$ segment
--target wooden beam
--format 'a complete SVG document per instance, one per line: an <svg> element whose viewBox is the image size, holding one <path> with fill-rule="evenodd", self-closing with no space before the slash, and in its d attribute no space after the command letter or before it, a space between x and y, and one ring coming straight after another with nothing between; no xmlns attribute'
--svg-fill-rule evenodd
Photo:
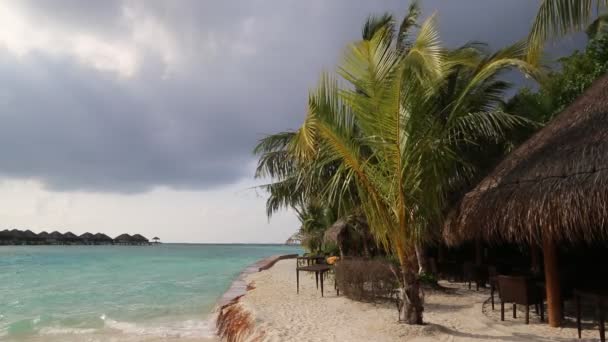
<svg viewBox="0 0 608 342"><path fill-rule="evenodd" d="M550 327L561 327L562 312L561 302L562 304L561 294L559 274L557 262L557 250L553 239L543 234L543 253L545 277L546 294L548 310L548 319Z"/></svg>

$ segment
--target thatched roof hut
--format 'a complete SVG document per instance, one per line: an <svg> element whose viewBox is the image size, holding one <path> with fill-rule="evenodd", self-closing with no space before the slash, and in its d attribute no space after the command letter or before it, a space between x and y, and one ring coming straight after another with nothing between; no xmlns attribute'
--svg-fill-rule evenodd
<svg viewBox="0 0 608 342"><path fill-rule="evenodd" d="M63 234L57 231L54 231L50 233L48 238L49 242L61 243L65 242Z"/></svg>
<svg viewBox="0 0 608 342"><path fill-rule="evenodd" d="M511 241L541 243L543 235L549 235L555 242L608 240L608 74L598 80L570 106L507 157L472 191L465 196L457 210L452 214L444 232L447 241L453 243L481 236L490 240L500 238Z"/></svg>
<svg viewBox="0 0 608 342"><path fill-rule="evenodd" d="M593 83L591 87L571 105L503 160L474 190L467 194L447 221L444 233L447 242L454 244L468 239L505 240L542 245L543 249L549 306L556 308L555 297L560 285L551 284L557 273L555 243L608 240L608 74ZM549 318L552 325L558 324L555 309Z"/></svg>
<svg viewBox="0 0 608 342"><path fill-rule="evenodd" d="M25 230L22 235L22 240L26 242L27 243L37 243L42 240L37 234L28 229L29 230Z"/></svg>
<svg viewBox="0 0 608 342"><path fill-rule="evenodd" d="M139 234L136 234L131 237L133 243L140 244L149 244L149 240L143 236Z"/></svg>
<svg viewBox="0 0 608 342"><path fill-rule="evenodd" d="M79 236L80 241L86 244L90 244L94 242L94 236L92 233L86 232Z"/></svg>
<svg viewBox="0 0 608 342"><path fill-rule="evenodd" d="M68 231L63 235L64 239L66 242L75 243L81 241L81 239L76 235L71 232Z"/></svg>
<svg viewBox="0 0 608 342"><path fill-rule="evenodd" d="M131 235L127 234L122 234L114 238L114 243L121 244L130 244L133 242L133 238Z"/></svg>
<svg viewBox="0 0 608 342"><path fill-rule="evenodd" d="M111 244L115 241L112 238L105 234L101 233L98 233L93 236L93 238L95 243L98 244Z"/></svg>

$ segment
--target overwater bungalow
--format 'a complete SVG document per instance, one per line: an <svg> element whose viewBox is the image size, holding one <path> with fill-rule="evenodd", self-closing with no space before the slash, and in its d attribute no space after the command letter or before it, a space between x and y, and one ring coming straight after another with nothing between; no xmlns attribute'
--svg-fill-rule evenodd
<svg viewBox="0 0 608 342"><path fill-rule="evenodd" d="M608 236L608 116L608 76L604 76L598 80L577 100L503 160L479 185L466 195L447 221L444 232L445 240L454 245L467 241L485 241L492 244L513 243L542 251L542 258L549 324L554 327L560 326L562 319L562 302L569 289L602 287L603 276L608 270L606 259Z"/></svg>
<svg viewBox="0 0 608 342"><path fill-rule="evenodd" d="M62 236L66 244L78 244L82 242L80 238L76 235L69 231Z"/></svg>
<svg viewBox="0 0 608 342"><path fill-rule="evenodd" d="M65 242L63 234L57 231L54 231L49 234L48 241L49 244L64 244Z"/></svg>
<svg viewBox="0 0 608 342"><path fill-rule="evenodd" d="M155 244L159 244L160 243L160 239L157 237L155 237L152 239Z"/></svg>
<svg viewBox="0 0 608 342"><path fill-rule="evenodd" d="M125 233L120 235L113 239L114 243L115 244L124 245L128 245L132 244L133 240L133 237L130 235Z"/></svg>
<svg viewBox="0 0 608 342"><path fill-rule="evenodd" d="M82 243L87 245L92 244L94 244L94 235L91 233L87 232L80 235L79 238Z"/></svg>
<svg viewBox="0 0 608 342"><path fill-rule="evenodd" d="M150 243L148 239L143 236L139 234L134 234L136 235L131 236L131 243L137 245L149 245Z"/></svg>
<svg viewBox="0 0 608 342"><path fill-rule="evenodd" d="M108 244L113 244L114 242L114 240L112 238L105 234L101 233L98 233L93 236L94 245L95 244L99 244L103 245Z"/></svg>
<svg viewBox="0 0 608 342"><path fill-rule="evenodd" d="M23 241L27 244L39 244L43 242L41 238L35 233L28 229L23 232L22 237Z"/></svg>
<svg viewBox="0 0 608 342"><path fill-rule="evenodd" d="M44 231L43 231L39 233L38 236L39 237L42 244L47 244L49 243L48 239L49 241L50 236L48 232Z"/></svg>

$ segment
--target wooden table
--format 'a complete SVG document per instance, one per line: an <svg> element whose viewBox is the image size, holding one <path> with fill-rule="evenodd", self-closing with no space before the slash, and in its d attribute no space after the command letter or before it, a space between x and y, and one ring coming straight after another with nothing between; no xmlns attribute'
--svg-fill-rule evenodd
<svg viewBox="0 0 608 342"><path fill-rule="evenodd" d="M600 341L605 342L605 329L604 324L605 320L604 313L604 305L608 300L608 289L604 288L598 289L574 289L574 295L576 300L577 320L578 337L581 338L581 298L585 298L591 300L596 304L598 310Z"/></svg>
<svg viewBox="0 0 608 342"><path fill-rule="evenodd" d="M304 256L300 257L297 257L297 261L299 265L299 261L302 260L306 261L307 265L307 266L311 266L311 264L319 264L319 263L324 261L326 257L322 256Z"/></svg>
<svg viewBox="0 0 608 342"><path fill-rule="evenodd" d="M299 295L299 271L310 272L314 272L315 274L317 288L318 290L320 280L321 292L322 298L324 295L324 274L332 269L329 265L318 264L307 266L298 266L296 269L297 291Z"/></svg>

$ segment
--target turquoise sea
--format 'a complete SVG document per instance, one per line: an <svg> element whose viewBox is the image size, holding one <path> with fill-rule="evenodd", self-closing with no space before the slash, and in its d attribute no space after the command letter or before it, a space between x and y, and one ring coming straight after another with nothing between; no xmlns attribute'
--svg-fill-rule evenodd
<svg viewBox="0 0 608 342"><path fill-rule="evenodd" d="M245 267L264 257L277 254L300 253L299 247L275 245L217 245L195 244L163 244L150 246L0 246L0 341L162 341L174 339L200 341L210 340L213 335L213 327L209 320L216 302Z"/></svg>

